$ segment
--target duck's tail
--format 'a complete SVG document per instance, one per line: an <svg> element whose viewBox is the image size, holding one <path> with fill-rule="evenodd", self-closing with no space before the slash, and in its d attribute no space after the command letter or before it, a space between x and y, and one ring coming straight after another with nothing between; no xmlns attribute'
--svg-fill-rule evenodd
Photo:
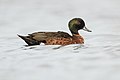
<svg viewBox="0 0 120 80"><path fill-rule="evenodd" d="M33 39L29 36L25 36L17 35L22 39L30 46L35 45L39 45L40 43L40 42Z"/></svg>

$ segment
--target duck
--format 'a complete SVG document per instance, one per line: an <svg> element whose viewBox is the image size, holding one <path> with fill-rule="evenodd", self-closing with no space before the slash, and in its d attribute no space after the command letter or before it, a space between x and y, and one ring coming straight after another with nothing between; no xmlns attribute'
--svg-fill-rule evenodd
<svg viewBox="0 0 120 80"><path fill-rule="evenodd" d="M39 45L42 43L44 43L46 45L63 45L78 44L84 44L84 38L80 35L78 31L81 30L83 30L88 32L92 32L92 31L88 29L85 25L85 23L83 19L79 18L75 18L71 19L68 23L68 26L70 31L72 35L71 35L66 32L61 31L53 32L35 32L31 34L26 35L28 36L17 35L26 42L28 46Z"/></svg>

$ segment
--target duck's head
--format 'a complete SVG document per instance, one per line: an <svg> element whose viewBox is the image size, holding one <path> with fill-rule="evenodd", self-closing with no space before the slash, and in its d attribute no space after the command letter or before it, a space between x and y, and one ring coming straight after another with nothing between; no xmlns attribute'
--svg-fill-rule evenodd
<svg viewBox="0 0 120 80"><path fill-rule="evenodd" d="M82 30L90 32L93 32L85 27L85 22L80 18L73 18L73 19L69 21L68 25L70 30L72 34L78 34L78 30Z"/></svg>

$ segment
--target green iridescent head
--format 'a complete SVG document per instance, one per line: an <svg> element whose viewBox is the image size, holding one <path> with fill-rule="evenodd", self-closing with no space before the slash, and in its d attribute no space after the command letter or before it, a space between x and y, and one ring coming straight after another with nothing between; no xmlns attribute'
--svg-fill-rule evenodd
<svg viewBox="0 0 120 80"><path fill-rule="evenodd" d="M72 34L78 34L78 30L82 29L83 30L90 32L92 31L90 30L88 30L85 26L85 22L80 18L73 18L73 19L69 21L68 25L70 30Z"/></svg>

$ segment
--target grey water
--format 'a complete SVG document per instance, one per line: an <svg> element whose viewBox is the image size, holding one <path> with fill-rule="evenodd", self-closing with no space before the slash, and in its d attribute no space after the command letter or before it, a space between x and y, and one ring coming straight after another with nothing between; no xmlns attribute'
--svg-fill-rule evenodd
<svg viewBox="0 0 120 80"><path fill-rule="evenodd" d="M65 1L59 0L4 0L0 0L0 80L120 80L120 23L120 1L118 0L63 0ZM85 45L75 44L65 46L55 45L48 45L26 46L25 42L20 39L17 34L25 35L33 32L42 31L63 31L67 32L71 34L67 26L68 21L75 17L80 17L84 19L88 28L93 31L90 33L80 30L79 32L85 39Z"/></svg>

